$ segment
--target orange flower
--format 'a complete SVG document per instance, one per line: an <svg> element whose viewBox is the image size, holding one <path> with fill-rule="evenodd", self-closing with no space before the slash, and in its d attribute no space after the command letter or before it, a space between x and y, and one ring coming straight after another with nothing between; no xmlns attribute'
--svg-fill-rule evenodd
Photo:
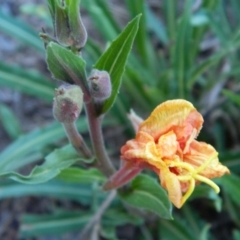
<svg viewBox="0 0 240 240"><path fill-rule="evenodd" d="M109 181L105 186L105 190L118 187L124 184L136 175L144 168L149 168L156 172L160 178L161 184L167 191L171 202L179 209L192 193L196 185L200 182L204 182L212 187L218 194L219 188L214 182L209 179L219 177L229 172L228 168L219 163L218 154L212 146L203 142L198 142L195 139L199 133L203 123L203 119L201 115L190 102L183 100L171 100L163 103L156 107L149 117L139 125L135 139L130 140L121 148L122 160L124 160L124 165Z"/></svg>

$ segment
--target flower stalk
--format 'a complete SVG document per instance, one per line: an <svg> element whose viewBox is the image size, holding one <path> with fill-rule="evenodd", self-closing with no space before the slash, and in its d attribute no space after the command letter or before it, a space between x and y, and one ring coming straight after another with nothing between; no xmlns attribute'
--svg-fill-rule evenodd
<svg viewBox="0 0 240 240"><path fill-rule="evenodd" d="M87 158L92 158L92 154L91 152L85 143L82 137L79 133L76 128L75 122L72 122L68 123L63 123L64 128L68 137L69 141L75 149L79 154L80 156L82 155Z"/></svg>
<svg viewBox="0 0 240 240"><path fill-rule="evenodd" d="M102 126L101 128L103 116L97 116L97 115L93 101L90 102L86 103L85 104L85 108L89 123L89 127L90 135L93 147L97 161L96 166L102 171L105 176L110 177L115 171L114 167L110 159L109 158L105 148L102 131Z"/></svg>

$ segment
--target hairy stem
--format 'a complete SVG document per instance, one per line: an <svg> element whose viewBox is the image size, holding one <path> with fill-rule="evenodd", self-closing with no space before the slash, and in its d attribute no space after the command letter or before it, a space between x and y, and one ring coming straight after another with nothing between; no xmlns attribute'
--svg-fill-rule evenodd
<svg viewBox="0 0 240 240"><path fill-rule="evenodd" d="M76 128L75 122L71 122L73 123L63 123L64 128L67 134L69 140L72 145L80 155L82 155L87 158L91 158L92 156L91 152L90 151L84 141L82 137L78 132Z"/></svg>
<svg viewBox="0 0 240 240"><path fill-rule="evenodd" d="M102 121L102 117L97 116L93 101L85 103L85 106L89 124L89 128L91 139L93 146L96 158L97 158L97 167L102 171L105 176L110 177L115 171L115 170L109 158L105 148L102 131L102 127L101 125Z"/></svg>

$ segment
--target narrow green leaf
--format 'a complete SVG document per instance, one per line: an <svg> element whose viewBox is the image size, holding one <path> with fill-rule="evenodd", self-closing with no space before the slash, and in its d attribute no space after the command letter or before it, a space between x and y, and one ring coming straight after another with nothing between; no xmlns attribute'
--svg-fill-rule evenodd
<svg viewBox="0 0 240 240"><path fill-rule="evenodd" d="M79 212L79 213L66 214L64 213L57 213L53 215L46 215L42 216L36 215L26 215L22 220L23 224L21 225L20 232L20 236L26 238L26 237L41 236L50 236L52 235L57 236L62 235L65 233L75 231L79 231L91 218L92 214L90 213Z"/></svg>
<svg viewBox="0 0 240 240"><path fill-rule="evenodd" d="M52 18L53 26L55 25L55 16L56 2L55 0L47 0L49 10Z"/></svg>
<svg viewBox="0 0 240 240"><path fill-rule="evenodd" d="M192 28L190 24L191 10L191 6L192 2L191 0L187 0L185 4L184 11L183 15L180 21L177 32L175 50L173 58L174 75L175 79L178 83L178 97L183 98L186 93L186 84L187 70L189 67L189 53L191 32Z"/></svg>
<svg viewBox="0 0 240 240"><path fill-rule="evenodd" d="M231 101L239 106L240 106L240 95L232 92L233 91L230 91L225 89L221 91L223 92L222 93L231 100Z"/></svg>
<svg viewBox="0 0 240 240"><path fill-rule="evenodd" d="M200 240L208 240L209 238L209 233L211 226L210 224L206 224L203 228L200 234L199 239Z"/></svg>
<svg viewBox="0 0 240 240"><path fill-rule="evenodd" d="M182 220L180 219L179 219L171 221L161 220L159 226L160 234L159 238L164 239L184 240L196 240L196 236L193 236L189 230L188 226L183 224Z"/></svg>
<svg viewBox="0 0 240 240"><path fill-rule="evenodd" d="M19 138L14 142L8 146L5 150L1 152L0 157L0 172L12 171L22 166L21 160L25 158L30 154L35 153L40 150L47 146L56 142L65 137L65 132L61 124L57 123L54 123L47 126L24 135ZM81 131L86 131L87 125L86 118L80 118L77 123L78 129Z"/></svg>
<svg viewBox="0 0 240 240"><path fill-rule="evenodd" d="M145 219L138 217L140 216L135 216L130 213L126 212L127 211L121 208L110 208L112 209L108 209L104 214L104 224L110 226L108 225L115 226L119 226L127 224L133 224L137 226L143 224L144 220Z"/></svg>
<svg viewBox="0 0 240 240"><path fill-rule="evenodd" d="M115 39L109 47L103 54L95 65L94 68L101 70L106 70L110 75L112 83L112 93L110 97L104 102L103 107L101 113L105 113L110 109L114 102L118 94L121 83L122 76L124 72L128 56L138 29L139 19L140 21L140 14L130 22L118 37L119 38Z"/></svg>
<svg viewBox="0 0 240 240"><path fill-rule="evenodd" d="M12 66L1 63L0 64L0 84L1 86L5 86L24 93L34 96L36 96L46 101L51 102L53 98L53 94L55 85L52 83L41 74L35 71L27 70L28 69L23 70L22 68L16 66Z"/></svg>
<svg viewBox="0 0 240 240"><path fill-rule="evenodd" d="M172 213L171 215L172 207L166 192L156 181L156 180L146 175L141 175L137 176L132 182L130 191L129 192L121 194L121 198L129 204L138 207L142 208L147 209L157 214L162 218L168 219L172 219Z"/></svg>
<svg viewBox="0 0 240 240"><path fill-rule="evenodd" d="M67 168L61 171L61 173L56 177L66 182L83 183L103 182L106 180L104 176L99 170L94 168L88 169L82 169L74 167L70 167L72 168Z"/></svg>
<svg viewBox="0 0 240 240"><path fill-rule="evenodd" d="M93 21L93 23L99 31L104 39L108 41L111 41L116 38L118 33L120 32L120 28L114 17L109 9L109 4L107 1L103 0L82 0L82 3L85 8L89 13Z"/></svg>
<svg viewBox="0 0 240 240"><path fill-rule="evenodd" d="M218 53L214 55L213 55L209 58L200 63L199 65L195 66L194 66L190 69L189 74L187 85L188 89L191 89L193 85L199 77L202 74L215 64L219 62L222 58L225 55L222 53Z"/></svg>
<svg viewBox="0 0 240 240"><path fill-rule="evenodd" d="M167 45L168 41L168 36L166 31L166 27L165 26L160 19L155 16L154 14L150 9L148 5L146 7L146 17L147 25L148 29L149 29L155 33L155 34L161 42L162 43L165 45Z"/></svg>
<svg viewBox="0 0 240 240"><path fill-rule="evenodd" d="M20 123L17 119L17 118L13 112L6 106L2 104L0 104L0 121L9 135L10 137L14 139L18 137L22 132L21 128Z"/></svg>
<svg viewBox="0 0 240 240"><path fill-rule="evenodd" d="M34 30L29 26L25 23L21 21L21 20L5 14L1 11L0 12L0 29L6 33L12 36L30 46L43 53L44 49L43 44L35 30Z"/></svg>
<svg viewBox="0 0 240 240"><path fill-rule="evenodd" d="M47 47L47 59L48 67L54 78L65 81L72 84L73 83L78 83L82 86L80 87L87 89L87 84L85 68L86 64L84 60L79 56L75 55L74 53L67 49L62 47L59 45L53 42L51 42Z"/></svg>
<svg viewBox="0 0 240 240"><path fill-rule="evenodd" d="M164 11L165 17L167 24L167 28L169 37L171 41L175 41L176 39L176 22L177 2L174 0L164 0Z"/></svg>
<svg viewBox="0 0 240 240"><path fill-rule="evenodd" d="M34 167L30 174L26 176L20 174L16 172L8 172L0 173L0 176L5 177L7 177L18 182L24 183L27 184L34 184L46 182L55 177L64 169L81 160L81 159L71 145L68 145L60 149L55 150L46 157L46 160L42 165Z"/></svg>
<svg viewBox="0 0 240 240"><path fill-rule="evenodd" d="M231 175L227 175L222 177L221 178L216 180L217 182L218 183L224 187L224 191L227 192L227 193L232 200L239 206L240 206L240 201L239 203L240 196L239 185L240 181L240 177L232 173Z"/></svg>
<svg viewBox="0 0 240 240"><path fill-rule="evenodd" d="M148 69L151 69L152 72L154 72L156 63L157 62L155 58L156 58L155 51L152 46L152 44L149 40L147 33L147 29L146 10L146 5L144 0L138 0L137 2L130 0L125 0L127 4L129 9L130 9L131 17L135 17L137 15L142 14L142 16L139 23L139 28L136 36L135 43L137 49L139 53L139 58L140 56L141 60Z"/></svg>
<svg viewBox="0 0 240 240"><path fill-rule="evenodd" d="M236 230L235 229L233 233L234 239L235 240L240 240L240 231Z"/></svg>
<svg viewBox="0 0 240 240"><path fill-rule="evenodd" d="M1 181L0 188L1 193L0 195L0 199L17 198L27 196L45 196L58 199L62 199L73 200L85 205L89 205L92 200L93 194L96 194L102 201L106 195L106 193L101 191L97 188L97 195L92 188L92 185L88 184L71 184L60 181L52 180L46 183L34 184L24 184L16 182L11 181L11 183L7 183L6 181Z"/></svg>
<svg viewBox="0 0 240 240"><path fill-rule="evenodd" d="M105 238L103 239L112 240L119 240L116 235L116 227L114 226L104 225L106 226L101 226L100 233L101 237Z"/></svg>

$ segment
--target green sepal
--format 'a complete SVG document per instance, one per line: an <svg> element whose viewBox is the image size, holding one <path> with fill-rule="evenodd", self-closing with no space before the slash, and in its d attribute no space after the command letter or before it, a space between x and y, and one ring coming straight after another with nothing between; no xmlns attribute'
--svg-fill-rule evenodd
<svg viewBox="0 0 240 240"><path fill-rule="evenodd" d="M85 73L86 64L84 60L79 56L76 55L71 51L53 42L51 42L47 47L47 58L48 68L52 74L54 78L61 80L62 80L71 84L76 84L80 86L84 92L88 91L87 88L86 71Z"/></svg>

